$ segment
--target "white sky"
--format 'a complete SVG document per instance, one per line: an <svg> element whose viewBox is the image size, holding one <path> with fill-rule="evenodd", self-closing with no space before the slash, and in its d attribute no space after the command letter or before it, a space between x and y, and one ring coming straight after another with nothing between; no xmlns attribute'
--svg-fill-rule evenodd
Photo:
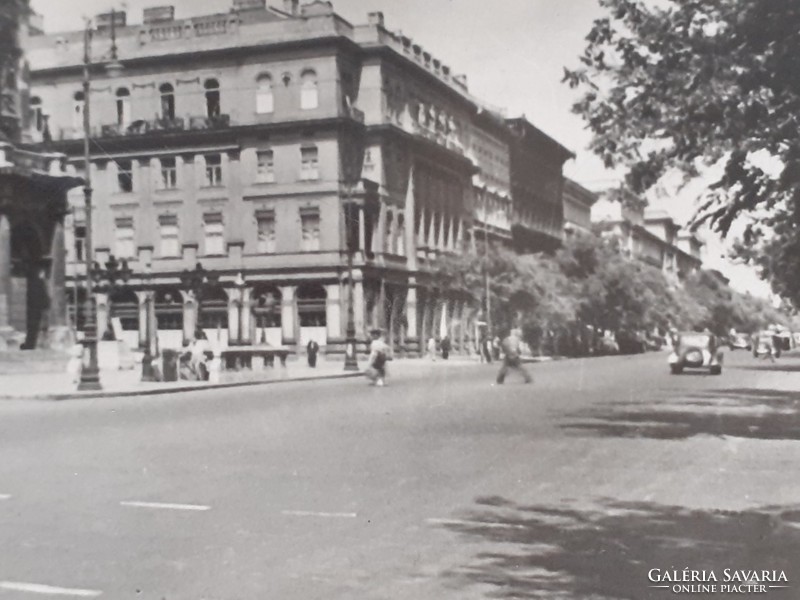
<svg viewBox="0 0 800 600"><path fill-rule="evenodd" d="M332 0L335 11L354 24L365 22L367 13L380 10L384 13L387 29L402 31L452 68L454 73L467 73L471 92L491 105L506 108L510 116L524 114L537 126L577 155L565 165L565 174L591 189L601 189L614 185L618 177L604 169L600 161L585 150L590 138L581 119L569 111L576 94L561 82L564 67L574 68L593 20L603 14L596 0L499 0L489 3L484 0ZM129 22L141 22L142 8L168 4L175 5L177 18L229 10L233 0L129 0L124 3L110 0L31 0L32 7L44 17L46 31L81 29L84 18L115 8L127 7ZM707 264L722 269L739 288L764 295L764 285L748 269L732 268L719 259L725 248L707 233ZM658 201L659 207L667 210L680 222L685 222L692 213L691 199ZM270 5L281 7L281 0L267 0Z"/></svg>

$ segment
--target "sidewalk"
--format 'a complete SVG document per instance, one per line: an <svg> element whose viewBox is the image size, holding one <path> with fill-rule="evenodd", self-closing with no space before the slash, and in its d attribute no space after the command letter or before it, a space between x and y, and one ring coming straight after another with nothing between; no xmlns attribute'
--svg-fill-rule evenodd
<svg viewBox="0 0 800 600"><path fill-rule="evenodd" d="M0 375L0 400L19 399L44 400L60 400L84 398L115 397L162 394L253 385L260 385L284 382L355 377L362 375L361 371L345 372L341 361L320 361L316 368L309 368L305 362L290 361L285 368L278 367L260 372L245 371L225 373L225 378L217 384L206 381L141 382L141 370L139 365L133 370L101 371L100 379L103 390L97 391L78 391L69 373L32 373Z"/></svg>
<svg viewBox="0 0 800 600"><path fill-rule="evenodd" d="M335 360L321 360L315 369L308 367L305 361L289 361L285 368L278 367L260 372L245 371L224 373L222 381L215 383L205 381L141 382L141 369L138 363L134 369L113 371L104 370L100 372L101 391L79 391L67 372L24 373L18 374L0 374L0 400L60 400L164 394L279 383L283 382L334 379L362 376L366 360L360 356L359 371L349 372L343 370L343 362ZM447 361L438 357L435 362L426 357L397 359L390 363L389 371L423 368L453 366L467 366L479 364L478 356L452 355ZM538 362L552 359L548 357L532 357L524 362Z"/></svg>

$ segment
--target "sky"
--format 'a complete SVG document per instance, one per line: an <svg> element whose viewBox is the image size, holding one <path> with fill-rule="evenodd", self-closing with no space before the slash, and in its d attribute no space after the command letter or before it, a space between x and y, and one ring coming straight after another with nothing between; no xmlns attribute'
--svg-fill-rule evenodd
<svg viewBox="0 0 800 600"><path fill-rule="evenodd" d="M577 96L561 81L564 67L575 68L584 46L584 39L594 20L604 14L596 0L400 0L332 0L336 12L354 24L366 22L368 12L383 11L387 29L404 32L457 73L467 73L470 91L491 106L505 109L508 116L524 115L539 128L576 154L565 166L565 174L593 191L615 186L619 179L616 174L605 170L600 160L586 150L591 137L581 119L569 110ZM31 0L32 8L44 16L46 31L74 30L83 27L83 19L114 8L127 10L129 23L140 23L143 7L171 4L175 6L177 18L228 11L232 0L91 0ZM722 257L727 247L708 232L703 235L707 243L705 259L709 267L721 269L737 288L761 295L767 295L767 288L749 269L730 265ZM658 207L666 209L680 223L684 223L693 215L692 193L684 192L681 196L656 200ZM269 5L281 7L281 0L268 0Z"/></svg>

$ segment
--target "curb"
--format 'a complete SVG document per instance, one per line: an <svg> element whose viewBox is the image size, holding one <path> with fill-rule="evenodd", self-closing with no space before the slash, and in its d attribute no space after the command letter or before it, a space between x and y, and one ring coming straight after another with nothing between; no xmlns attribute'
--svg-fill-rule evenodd
<svg viewBox="0 0 800 600"><path fill-rule="evenodd" d="M5 400L59 401L77 399L114 398L158 395L239 387L285 383L358 377L363 375L362 371L321 375L315 375L292 378L233 382L199 385L184 385L177 387L144 389L140 390L101 391L77 392L58 394L39 394L27 396L0 395L0 401Z"/></svg>

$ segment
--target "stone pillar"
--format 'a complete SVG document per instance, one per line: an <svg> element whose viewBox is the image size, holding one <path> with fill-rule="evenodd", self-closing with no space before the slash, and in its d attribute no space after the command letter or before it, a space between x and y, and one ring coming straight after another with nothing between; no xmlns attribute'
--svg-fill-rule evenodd
<svg viewBox="0 0 800 600"><path fill-rule="evenodd" d="M110 304L108 294L102 293L96 293L95 296L96 311L97 327L97 340L103 340L104 336L108 329L110 314Z"/></svg>
<svg viewBox="0 0 800 600"><path fill-rule="evenodd" d="M139 349L144 350L147 343L147 335L149 326L150 344L150 353L154 358L158 353L158 331L157 320L155 312L155 295L153 291L136 291L138 302L138 331Z"/></svg>
<svg viewBox="0 0 800 600"><path fill-rule="evenodd" d="M408 186L405 201L404 218L405 240L404 244L407 260L407 269L414 271L417 269L417 252L415 227L416 203L414 195L415 191L414 174L414 169L412 164L409 174Z"/></svg>
<svg viewBox="0 0 800 600"><path fill-rule="evenodd" d="M354 290L354 300L353 300L356 334L357 339L365 339L365 333L366 322L365 315L366 311L364 291L363 286L363 282L360 276L357 279L355 273L354 276L355 279L353 288Z"/></svg>
<svg viewBox="0 0 800 600"><path fill-rule="evenodd" d="M341 284L339 283L325 285L326 293L326 318L327 336L328 340L335 339L340 339L342 336L342 320L341 297Z"/></svg>
<svg viewBox="0 0 800 600"><path fill-rule="evenodd" d="M376 229L376 233L373 237L372 244L372 250L374 254L384 254L386 246L385 240L386 236L387 206L382 201L379 209L379 214Z"/></svg>
<svg viewBox="0 0 800 600"><path fill-rule="evenodd" d="M66 302L66 253L64 225L62 221L57 221L54 226L53 236L51 245L50 256L51 261L49 282L50 310L49 321L51 328L57 328L62 329L67 327Z"/></svg>
<svg viewBox="0 0 800 600"><path fill-rule="evenodd" d="M280 287L282 298L281 310L282 342L285 345L294 345L298 339L295 296L296 286L289 285Z"/></svg>
<svg viewBox="0 0 800 600"><path fill-rule="evenodd" d="M241 344L240 328L241 298L241 290L237 288L226 288L224 290L228 297L228 345L236 345Z"/></svg>
<svg viewBox="0 0 800 600"><path fill-rule="evenodd" d="M252 307L252 288L245 288L241 290L242 295L241 300L241 317L242 344L253 344L254 342L253 331L254 333Z"/></svg>
<svg viewBox="0 0 800 600"><path fill-rule="evenodd" d="M10 328L9 314L10 306L10 289L11 267L10 223L8 217L4 214L0 213L0 331Z"/></svg>
<svg viewBox="0 0 800 600"><path fill-rule="evenodd" d="M193 292L181 290L183 302L183 335L184 341L194 339L194 333L197 326L197 303Z"/></svg>
<svg viewBox="0 0 800 600"><path fill-rule="evenodd" d="M359 213L358 226L358 247L363 253L368 250L365 245L366 243L365 220L366 213L364 209L361 209Z"/></svg>
<svg viewBox="0 0 800 600"><path fill-rule="evenodd" d="M420 341L418 335L417 306L418 300L415 280L410 280L408 289L406 295L406 304L405 308L406 322L405 344L409 354L418 356L420 351Z"/></svg>
<svg viewBox="0 0 800 600"><path fill-rule="evenodd" d="M147 291L137 291L135 292L138 302L138 346L141 351L145 348L146 340L148 312L148 300L151 293Z"/></svg>

